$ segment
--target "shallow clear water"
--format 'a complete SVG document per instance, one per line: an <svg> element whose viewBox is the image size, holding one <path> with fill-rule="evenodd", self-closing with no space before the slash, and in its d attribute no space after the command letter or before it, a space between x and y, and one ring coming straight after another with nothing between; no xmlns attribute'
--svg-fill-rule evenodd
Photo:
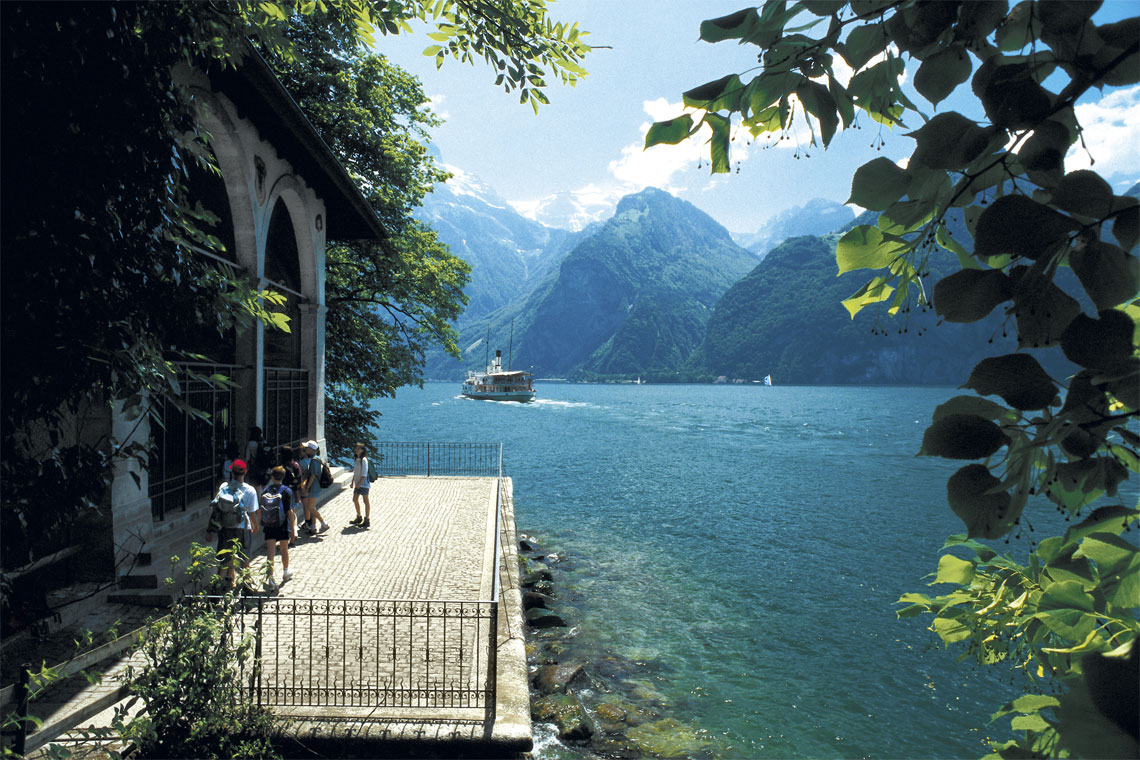
<svg viewBox="0 0 1140 760"><path fill-rule="evenodd" d="M674 717L707 730L718 757L977 757L986 753L986 720L1013 693L1006 673L976 670L937 645L921 620L897 621L893 604L903 592L921 590L945 536L963 529L945 503L945 482L956 463L914 457L934 406L956 393L950 388L859 388L539 384L539 401L524 405L463 399L456 384L429 384L378 403L383 440L501 441L514 488L519 532L534 533L568 557L562 593L576 609L578 652L614 654L644 664L643 683L667 699Z"/></svg>

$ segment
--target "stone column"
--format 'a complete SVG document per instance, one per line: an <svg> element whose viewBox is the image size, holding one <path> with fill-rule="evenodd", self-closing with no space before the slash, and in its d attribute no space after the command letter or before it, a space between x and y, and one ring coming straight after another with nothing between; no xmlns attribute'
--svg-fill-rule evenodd
<svg viewBox="0 0 1140 760"><path fill-rule="evenodd" d="M149 492L149 474L147 469L134 459L127 457L119 457L115 460L110 499L112 507L112 535L116 576L125 572L131 566L133 558L153 539L153 522ZM150 435L149 416L128 420L124 413L124 401L114 401L111 408L111 428L112 440L120 447L133 443L145 444Z"/></svg>
<svg viewBox="0 0 1140 760"><path fill-rule="evenodd" d="M324 414L325 410L325 324L327 309L324 305L311 303L300 304L301 322L301 339L302 367L308 371L309 415L304 436L312 436L325 452Z"/></svg>

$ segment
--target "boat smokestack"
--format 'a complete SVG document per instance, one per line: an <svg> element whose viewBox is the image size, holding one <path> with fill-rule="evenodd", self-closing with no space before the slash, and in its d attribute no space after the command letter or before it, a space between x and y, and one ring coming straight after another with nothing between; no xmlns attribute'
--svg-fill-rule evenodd
<svg viewBox="0 0 1140 760"><path fill-rule="evenodd" d="M497 350L496 353L496 359L500 359L501 361L501 350Z"/></svg>

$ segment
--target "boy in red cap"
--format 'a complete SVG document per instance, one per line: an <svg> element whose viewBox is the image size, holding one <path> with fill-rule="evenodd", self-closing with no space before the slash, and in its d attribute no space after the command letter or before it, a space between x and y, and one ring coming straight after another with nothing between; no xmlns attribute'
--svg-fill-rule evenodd
<svg viewBox="0 0 1140 760"><path fill-rule="evenodd" d="M233 542L238 541L236 554L220 564L218 570L218 576L228 575L228 582L233 585L236 574L236 566L239 561L243 569L248 567L251 561L252 532L258 531L258 496L255 489L244 482L248 469L244 460L236 459L231 464L229 480L222 484L217 495L211 504L211 514L207 529L207 536L217 533L217 551L234 549Z"/></svg>

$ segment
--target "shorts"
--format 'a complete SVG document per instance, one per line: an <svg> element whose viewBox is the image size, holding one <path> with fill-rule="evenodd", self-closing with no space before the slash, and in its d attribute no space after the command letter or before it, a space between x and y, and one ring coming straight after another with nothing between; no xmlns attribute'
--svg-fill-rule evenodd
<svg viewBox="0 0 1140 760"><path fill-rule="evenodd" d="M289 526L286 523L278 526L263 526L263 532L266 541L288 541L291 537Z"/></svg>
<svg viewBox="0 0 1140 760"><path fill-rule="evenodd" d="M353 491L353 495L362 495L367 496L369 493L369 487L356 487Z"/></svg>
<svg viewBox="0 0 1140 760"><path fill-rule="evenodd" d="M242 528L221 528L218 533L218 537L217 550L229 549L234 539L238 539L240 543L239 548L239 552L244 560L248 559L251 554L251 535L249 530Z"/></svg>

